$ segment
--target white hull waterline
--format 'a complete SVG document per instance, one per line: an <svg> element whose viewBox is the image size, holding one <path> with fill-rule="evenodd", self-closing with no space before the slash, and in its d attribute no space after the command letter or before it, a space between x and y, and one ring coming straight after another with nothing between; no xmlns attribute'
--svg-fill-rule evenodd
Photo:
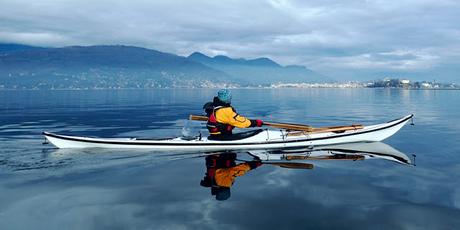
<svg viewBox="0 0 460 230"><path fill-rule="evenodd" d="M205 137L188 140L180 137L176 138L156 140L152 139L120 138L101 138L83 137L62 135L46 132L43 133L47 140L58 148L114 148L118 149L122 148L139 149L166 150L189 151L210 151L235 150L274 149L295 148L357 142L372 142L381 141L391 136L401 129L413 116L413 114L385 123L375 125L365 126L361 129L353 130L348 130L340 133L332 132L303 134L301 135L287 135L289 132L282 130L260 130L253 135L244 139L228 141L209 140Z"/></svg>

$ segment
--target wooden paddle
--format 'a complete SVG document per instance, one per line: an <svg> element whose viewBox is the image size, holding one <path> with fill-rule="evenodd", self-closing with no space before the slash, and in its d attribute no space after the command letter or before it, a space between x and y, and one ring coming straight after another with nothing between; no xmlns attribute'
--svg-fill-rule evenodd
<svg viewBox="0 0 460 230"><path fill-rule="evenodd" d="M302 131L304 132L293 133L287 134L293 136L302 135L310 133L334 132L343 132L349 130L363 129L363 126L359 124L355 124L350 126L336 126L326 127L314 128L308 125L299 124L285 123L264 122L264 125L282 129L291 130ZM189 119L191 120L202 121L207 121L209 117L197 115L190 115Z"/></svg>
<svg viewBox="0 0 460 230"><path fill-rule="evenodd" d="M284 157L287 160L354 160L352 161L360 160L364 160L365 158L364 156L360 155L346 155L342 156L342 155L337 156L337 155L332 156L316 157L307 156L301 155L292 155Z"/></svg>
<svg viewBox="0 0 460 230"><path fill-rule="evenodd" d="M279 162L263 161L259 161L263 164L265 164L277 166L284 168L299 169L313 169L314 167L314 165L309 163L295 162ZM238 161L244 162L247 163L252 162L247 160L235 159Z"/></svg>
<svg viewBox="0 0 460 230"><path fill-rule="evenodd" d="M346 126L334 126L328 127L312 128L311 131L290 132L286 135L291 136L299 136L314 133L320 133L329 132L340 133L344 132L348 130L354 130L361 129L365 126L358 124L352 124L354 125ZM300 130L295 130L298 131Z"/></svg>
<svg viewBox="0 0 460 230"><path fill-rule="evenodd" d="M284 123L264 122L263 124L267 126L284 129L291 130L308 131L312 131L313 129L311 126L299 124ZM190 115L189 118L190 120L203 121L207 121L209 117L197 115Z"/></svg>
<svg viewBox="0 0 460 230"><path fill-rule="evenodd" d="M300 169L313 169L314 167L314 165L309 163L291 162L269 162L263 161L262 164L268 164L278 166L283 168Z"/></svg>

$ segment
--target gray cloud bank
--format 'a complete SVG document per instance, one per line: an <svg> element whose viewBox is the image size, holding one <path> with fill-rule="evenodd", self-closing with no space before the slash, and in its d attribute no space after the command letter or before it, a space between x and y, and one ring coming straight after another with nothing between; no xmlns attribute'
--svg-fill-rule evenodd
<svg viewBox="0 0 460 230"><path fill-rule="evenodd" d="M280 0L258 1L107 1L70 0L52 1L2 0L0 4L0 42L9 42L48 46L108 44L124 44L142 46L185 55L198 51L211 55L222 54L234 57L269 57L283 64L301 64L337 79L369 78L391 74L401 76L457 81L460 52L460 2L451 0L351 1L330 0L326 1L298 1Z"/></svg>

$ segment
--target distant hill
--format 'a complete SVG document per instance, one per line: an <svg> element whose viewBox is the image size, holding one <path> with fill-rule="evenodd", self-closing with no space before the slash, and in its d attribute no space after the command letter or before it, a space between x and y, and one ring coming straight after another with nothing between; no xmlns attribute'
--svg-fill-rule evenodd
<svg viewBox="0 0 460 230"><path fill-rule="evenodd" d="M218 55L212 58L203 54L199 52L195 52L188 56L189 59L199 62L212 65L236 65L255 66L276 67L281 67L280 65L273 61L267 58L260 58L249 60L241 58L239 59L233 59L223 55Z"/></svg>
<svg viewBox="0 0 460 230"><path fill-rule="evenodd" d="M259 58L250 60L242 59L234 59L224 56L217 56L212 58L200 53L195 53L186 58L177 55L139 47L116 45L88 46L74 46L58 48L47 48L13 44L0 44L0 89L58 89L81 88L127 88L212 87L247 86L267 85L280 82L290 83L305 82L325 82L327 78L302 66L282 66L267 58Z"/></svg>
<svg viewBox="0 0 460 230"><path fill-rule="evenodd" d="M0 87L7 88L140 88L163 87L205 87L211 84L222 84L229 83L229 77L224 73L183 57L171 54L143 48L117 45L118 46L77 46L58 48L21 49L14 52L4 52L0 57Z"/></svg>
<svg viewBox="0 0 460 230"><path fill-rule="evenodd" d="M15 44L1 44L0 42L0 55L13 52L28 50L33 50L42 49L42 47L37 47L25 45Z"/></svg>
<svg viewBox="0 0 460 230"><path fill-rule="evenodd" d="M282 66L275 62L267 58L261 58L246 60L248 59L233 59L226 56L218 55L220 56L210 57L198 52L196 52L187 57L190 59L226 73L236 80L254 85L261 84L268 84L280 82L287 83L302 83L325 82L332 81L325 76L315 72L302 66Z"/></svg>

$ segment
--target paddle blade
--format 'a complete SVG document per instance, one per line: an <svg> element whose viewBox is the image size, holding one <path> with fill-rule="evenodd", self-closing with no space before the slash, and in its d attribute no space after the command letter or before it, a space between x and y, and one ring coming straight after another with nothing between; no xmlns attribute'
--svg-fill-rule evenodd
<svg viewBox="0 0 460 230"><path fill-rule="evenodd" d="M207 121L208 119L209 118L205 116L195 115L190 115L189 118L189 120L202 121Z"/></svg>

